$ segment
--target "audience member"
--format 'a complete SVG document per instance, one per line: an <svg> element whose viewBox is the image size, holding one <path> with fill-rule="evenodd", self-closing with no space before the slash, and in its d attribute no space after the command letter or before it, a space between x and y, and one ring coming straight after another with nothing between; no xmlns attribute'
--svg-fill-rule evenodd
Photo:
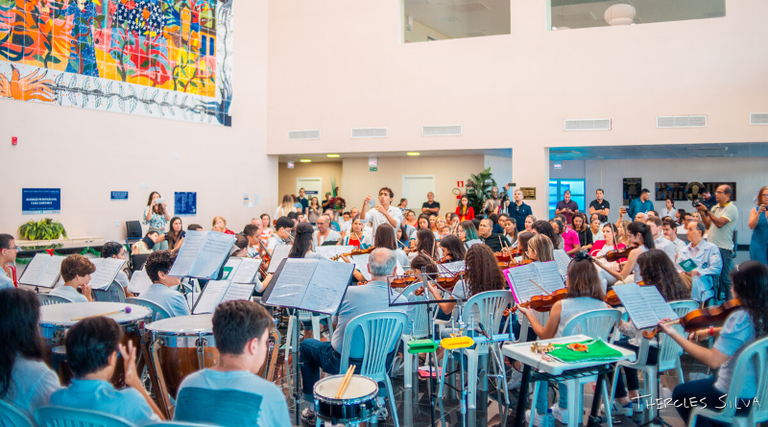
<svg viewBox="0 0 768 427"><path fill-rule="evenodd" d="M515 220L518 231L530 231L525 229L526 218L533 215L531 207L523 202L523 192L518 188L513 192L514 201L509 205L508 212L509 216Z"/></svg>
<svg viewBox="0 0 768 427"><path fill-rule="evenodd" d="M756 200L757 206L751 210L748 224L749 228L753 230L750 243L750 259L761 263L764 265L768 264L768 186L764 186L759 191Z"/></svg>
<svg viewBox="0 0 768 427"><path fill-rule="evenodd" d="M165 240L165 231L168 227L168 222L171 218L170 212L168 211L167 204L158 192L153 191L150 194L142 219L142 223L148 226L148 232L156 231L160 237L157 242L159 244L156 250L168 249L168 244Z"/></svg>
<svg viewBox="0 0 768 427"><path fill-rule="evenodd" d="M83 256L78 254L73 254L68 256L62 261L60 269L61 275L64 285L58 287L49 293L49 295L62 297L74 302L88 302L92 301L92 293L89 283L91 279L90 274L94 272L95 268L93 263ZM82 294L78 293L78 289L81 289Z"/></svg>
<svg viewBox="0 0 768 427"><path fill-rule="evenodd" d="M630 218L635 219L637 213L645 213L650 210L653 210L654 208L653 202L649 200L650 198L650 191L644 188L641 191L640 197L632 200L629 205L628 213Z"/></svg>
<svg viewBox="0 0 768 427"><path fill-rule="evenodd" d="M307 211L309 206L309 202L306 197L306 193L304 188L300 188L299 190L299 194L297 199L301 206L301 212L305 214L305 215L309 215Z"/></svg>
<svg viewBox="0 0 768 427"><path fill-rule="evenodd" d="M605 240L602 231L602 224L599 218L596 217L591 220L590 224L589 233L591 234L592 244L594 245L596 241Z"/></svg>
<svg viewBox="0 0 768 427"><path fill-rule="evenodd" d="M608 222L608 215L610 211L610 203L604 199L604 191L601 189L596 189L596 199L590 202L589 208L589 212L590 216L597 214L599 219L601 223Z"/></svg>
<svg viewBox="0 0 768 427"><path fill-rule="evenodd" d="M330 226L331 218L324 214L317 219L317 229L314 233L312 239L312 247L315 248L322 246L327 242L335 242L339 244L341 240L341 235L337 232L329 228Z"/></svg>
<svg viewBox="0 0 768 427"><path fill-rule="evenodd" d="M197 224L190 224L187 229L187 231L203 231L203 227L201 225Z"/></svg>
<svg viewBox="0 0 768 427"><path fill-rule="evenodd" d="M475 216L473 207L469 205L469 200L466 195L462 195L459 205L456 209L456 213L459 217L460 221L470 220L474 218Z"/></svg>
<svg viewBox="0 0 768 427"><path fill-rule="evenodd" d="M160 236L158 232L154 230L150 230L140 241L133 244L132 247L132 255L143 254L147 254L151 253L156 249L155 246L160 240Z"/></svg>
<svg viewBox="0 0 768 427"><path fill-rule="evenodd" d="M186 233L183 229L182 221L180 217L173 217L170 221L169 231L166 234L166 239L168 243L168 249L173 250L178 250L181 246L183 242Z"/></svg>
<svg viewBox="0 0 768 427"><path fill-rule="evenodd" d="M15 287L12 273L8 265L14 264L19 248L16 244L13 236L9 234L0 234L0 290L6 288L13 288Z"/></svg>
<svg viewBox="0 0 768 427"><path fill-rule="evenodd" d="M555 213L564 215L566 220L565 224L569 225L572 224L572 220L574 213L579 211L578 205L575 201L571 200L571 194L570 190L566 190L563 195L564 199L557 203Z"/></svg>
<svg viewBox="0 0 768 427"><path fill-rule="evenodd" d="M663 231L665 238L673 244L676 253L679 253L682 249L686 247L685 242L678 238L677 230L678 226L676 222L668 217L663 219Z"/></svg>
<svg viewBox="0 0 768 427"><path fill-rule="evenodd" d="M665 207L661 209L660 217L662 218L669 217L673 219L676 219L677 210L674 205L674 201L670 198L666 198L665 201Z"/></svg>
<svg viewBox="0 0 768 427"><path fill-rule="evenodd" d="M148 257L144 267L147 274L152 282L152 285L142 292L138 297L154 302L163 308L173 317L190 315L189 307L181 293L176 290L180 284L180 277L168 276L177 255L169 251L155 251Z"/></svg>
<svg viewBox="0 0 768 427"><path fill-rule="evenodd" d="M676 261L677 253L675 246L672 242L665 238L663 231L663 222L658 216L654 216L647 219L646 223L649 227L654 238L655 249L663 250L673 263Z"/></svg>
<svg viewBox="0 0 768 427"><path fill-rule="evenodd" d="M227 228L227 223L225 219L221 216L215 216L212 221L213 231L224 232L222 233L234 235L235 232Z"/></svg>
<svg viewBox="0 0 768 427"><path fill-rule="evenodd" d="M316 197L312 197L307 207L306 212L307 217L310 224L315 225L319 217L322 213L318 198Z"/></svg>
<svg viewBox="0 0 768 427"><path fill-rule="evenodd" d="M276 209L274 216L274 218L278 218L287 216L289 212L294 212L293 199L290 194L285 194L280 205Z"/></svg>
<svg viewBox="0 0 768 427"><path fill-rule="evenodd" d="M493 221L488 218L481 219L480 227L478 231L478 238L494 252L500 252L504 246L501 240L507 240L502 234L493 232Z"/></svg>
<svg viewBox="0 0 768 427"><path fill-rule="evenodd" d="M690 260L694 263L689 267L690 271L684 271L680 276L691 290L691 298L702 303L715 295L718 279L723 268L723 263L720 249L714 244L703 239L706 228L702 222L690 221L687 226L687 238L689 245L678 253L677 262L682 265L686 260Z"/></svg>
<svg viewBox="0 0 768 427"><path fill-rule="evenodd" d="M555 219L550 221L554 232L560 236L559 242L563 245L558 244L557 249L564 249L568 255L573 255L581 251L581 246L578 233L568 227L559 220Z"/></svg>
<svg viewBox="0 0 768 427"><path fill-rule="evenodd" d="M701 220L708 229L707 241L719 247L723 267L720 276L718 292L715 296L720 300L731 300L731 287L730 272L733 266L734 250L734 231L738 218L738 208L731 202L732 188L727 185L720 185L715 192L715 198L717 202L711 209L702 204L696 207L701 216Z"/></svg>
<svg viewBox="0 0 768 427"><path fill-rule="evenodd" d="M593 234L590 228L586 223L586 217L582 212L578 212L572 217L573 225L573 230L577 233L580 246L582 250L587 250L591 249L593 242L592 238ZM598 223L598 231L599 229L599 221Z"/></svg>
<svg viewBox="0 0 768 427"><path fill-rule="evenodd" d="M429 192L427 195L427 201L422 204L422 213L439 215L440 203L435 201L435 197L433 192Z"/></svg>
<svg viewBox="0 0 768 427"><path fill-rule="evenodd" d="M260 230L261 228L261 234L260 239L264 241L268 241L273 234L275 230L272 223L271 219L269 215L265 213L260 215L261 225Z"/></svg>

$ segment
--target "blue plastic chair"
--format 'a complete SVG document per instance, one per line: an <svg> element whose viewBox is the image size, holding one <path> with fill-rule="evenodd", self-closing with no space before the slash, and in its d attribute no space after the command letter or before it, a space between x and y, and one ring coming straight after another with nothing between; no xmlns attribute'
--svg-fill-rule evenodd
<svg viewBox="0 0 768 427"><path fill-rule="evenodd" d="M161 422L148 424L143 427L160 427L168 426L191 427L209 427L213 424L192 423L188 422L167 421Z"/></svg>
<svg viewBox="0 0 768 427"><path fill-rule="evenodd" d="M388 373L390 367L386 365L387 356L395 347L402 334L407 317L405 313L393 311L379 311L365 314L355 317L347 324L344 335L343 345L340 362L340 373L346 373L350 364L350 352L354 335L362 336L362 359L359 374L370 378L378 383L385 383L391 407L391 414L395 427L399 427L393 388Z"/></svg>
<svg viewBox="0 0 768 427"><path fill-rule="evenodd" d="M32 427L33 425L29 419L21 412L11 405L0 399L0 427Z"/></svg>
<svg viewBox="0 0 768 427"><path fill-rule="evenodd" d="M169 318L172 316L161 306L154 302L149 300L136 297L130 297L125 300L126 303L139 305L148 308L152 311L151 322Z"/></svg>
<svg viewBox="0 0 768 427"><path fill-rule="evenodd" d="M74 302L64 297L53 295L40 293L36 294L41 306L51 305L65 303L71 303Z"/></svg>
<svg viewBox="0 0 768 427"><path fill-rule="evenodd" d="M233 427L242 427L258 425L260 408L262 400L261 396L236 390L214 390L192 387L185 387L180 390L177 397L177 403L174 414L174 421L212 424Z"/></svg>
<svg viewBox="0 0 768 427"><path fill-rule="evenodd" d="M122 287L117 281L113 281L106 289L102 290L93 290L92 294L94 301L107 302L111 302L126 303L126 296L125 291Z"/></svg>
<svg viewBox="0 0 768 427"><path fill-rule="evenodd" d="M409 308L413 309L407 320L406 329L409 324L412 328L409 334L405 329L401 337L406 349L403 353L403 363L404 385L406 389L412 388L412 382L413 372L415 371L414 360L418 360L418 354L412 354L408 353L408 342L412 339L420 339L430 337L430 327L428 315L427 305L415 305ZM411 285L403 290L402 295L407 298L409 302L418 301L422 301L426 299L426 295L415 295L415 291L424 285L420 282Z"/></svg>
<svg viewBox="0 0 768 427"><path fill-rule="evenodd" d="M761 403L752 405L748 416L736 415L736 407L731 403L720 411L702 407L703 406L694 407L688 422L689 427L695 426L698 417L703 417L723 423L741 427L755 426L768 420L768 406L763 403L768 400L768 338L762 338L745 347L736 361L730 386L727 392L728 400L732 403L735 396L740 396L747 369L750 363L754 363L757 382L755 399Z"/></svg>
<svg viewBox="0 0 768 427"><path fill-rule="evenodd" d="M47 406L36 409L35 413L35 421L39 427L136 427L135 425L121 418L104 413L94 411L57 406Z"/></svg>

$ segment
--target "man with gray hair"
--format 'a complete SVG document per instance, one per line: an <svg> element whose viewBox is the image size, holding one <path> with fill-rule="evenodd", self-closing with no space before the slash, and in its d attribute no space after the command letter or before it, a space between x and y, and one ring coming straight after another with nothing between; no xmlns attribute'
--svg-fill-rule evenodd
<svg viewBox="0 0 768 427"><path fill-rule="evenodd" d="M331 375L339 374L341 354L346 326L354 318L360 315L380 311L396 311L405 312L405 306L389 307L390 298L394 301L401 295L392 293L387 283L387 276L394 275L397 259L395 253L388 248L379 248L370 253L368 269L373 279L366 285L349 287L334 319L337 325L331 342L322 342L316 339L304 339L300 345L301 372L303 391L309 407L304 409L301 415L302 420L305 424L314 425L316 418L314 407L313 387L320 378L320 370ZM350 345L350 363L357 366L356 371L359 375L363 353L362 334L358 331ZM396 343L387 355L387 366L391 365L397 350ZM380 386L380 391L386 392L386 388ZM406 298L402 297L400 302L406 302Z"/></svg>

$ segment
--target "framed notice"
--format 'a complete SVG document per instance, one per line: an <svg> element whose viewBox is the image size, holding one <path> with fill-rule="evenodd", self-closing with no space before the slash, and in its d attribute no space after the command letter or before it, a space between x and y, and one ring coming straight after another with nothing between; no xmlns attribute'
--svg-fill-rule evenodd
<svg viewBox="0 0 768 427"><path fill-rule="evenodd" d="M520 187L521 192L522 191L524 200L536 200L536 187Z"/></svg>
<svg viewBox="0 0 768 427"><path fill-rule="evenodd" d="M177 216L196 216L196 192L174 192L174 214Z"/></svg>
<svg viewBox="0 0 768 427"><path fill-rule="evenodd" d="M686 201L684 190L687 184L686 182L655 182L655 200L659 201L663 201L669 198L675 201Z"/></svg>
<svg viewBox="0 0 768 427"><path fill-rule="evenodd" d="M703 182L704 186L709 190L713 198L715 197L715 193L718 186L723 185L728 185L732 188L732 192L730 200L735 202L737 199L737 182Z"/></svg>
<svg viewBox="0 0 768 427"><path fill-rule="evenodd" d="M628 205L634 199L639 197L642 189L642 178L623 178L623 205Z"/></svg>
<svg viewBox="0 0 768 427"><path fill-rule="evenodd" d="M110 194L110 199L113 200L119 200L124 201L128 200L128 191L111 191Z"/></svg>
<svg viewBox="0 0 768 427"><path fill-rule="evenodd" d="M60 213L61 205L61 188L22 188L22 214L37 214Z"/></svg>

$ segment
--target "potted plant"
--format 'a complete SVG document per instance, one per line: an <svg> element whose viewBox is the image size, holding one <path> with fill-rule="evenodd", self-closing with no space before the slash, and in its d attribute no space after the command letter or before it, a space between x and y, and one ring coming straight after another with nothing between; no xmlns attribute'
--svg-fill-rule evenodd
<svg viewBox="0 0 768 427"><path fill-rule="evenodd" d="M484 202L491 197L491 191L492 187L497 186L496 182L492 177L491 168L489 167L479 174L472 174L466 184L466 194L472 207L477 215L483 211Z"/></svg>
<svg viewBox="0 0 768 427"><path fill-rule="evenodd" d="M44 219L36 222L31 220L19 227L19 231L20 239L25 240L53 240L58 239L62 236L67 239L67 234L62 224L59 222L49 218Z"/></svg>

